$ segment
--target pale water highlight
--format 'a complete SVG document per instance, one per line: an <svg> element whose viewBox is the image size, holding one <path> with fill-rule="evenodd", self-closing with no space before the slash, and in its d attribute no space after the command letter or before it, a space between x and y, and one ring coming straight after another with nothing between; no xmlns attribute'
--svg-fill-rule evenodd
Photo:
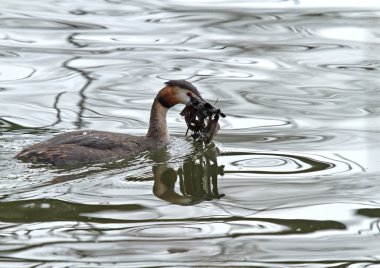
<svg viewBox="0 0 380 268"><path fill-rule="evenodd" d="M98 0L94 1L52 0L45 1L1 0L0 8L0 267L114 267L169 266L344 267L374 267L380 263L380 123L379 119L380 7L377 1L157 1ZM12 157L23 148L66 131L92 129L144 135L147 129L151 104L156 94L168 79L187 79L197 86L203 97L223 110L227 117L220 119L221 128L212 145L204 147L185 138L186 124L179 114L183 106L174 107L168 114L168 124L172 139L166 148L109 163L61 168L23 163Z"/></svg>

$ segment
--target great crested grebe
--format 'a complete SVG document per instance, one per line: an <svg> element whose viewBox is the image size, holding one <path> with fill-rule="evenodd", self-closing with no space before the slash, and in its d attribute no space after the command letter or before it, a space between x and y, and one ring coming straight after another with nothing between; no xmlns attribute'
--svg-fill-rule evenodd
<svg viewBox="0 0 380 268"><path fill-rule="evenodd" d="M134 156L143 151L154 149L168 144L169 138L166 119L168 109L178 104L187 104L191 99L195 98L203 102L204 101L197 89L191 83L184 80L172 80L165 83L165 87L161 89L155 98L151 109L149 127L146 136L134 136L126 134L101 131L86 131L88 130L70 132L58 135L46 141L35 144L23 150L14 157L29 162L50 163L54 165L66 164L83 163L100 162L116 158L129 157Z"/></svg>

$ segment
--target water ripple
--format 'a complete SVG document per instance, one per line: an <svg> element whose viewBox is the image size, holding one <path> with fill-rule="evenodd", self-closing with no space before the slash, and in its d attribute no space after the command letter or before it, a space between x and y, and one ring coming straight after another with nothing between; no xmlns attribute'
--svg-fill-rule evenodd
<svg viewBox="0 0 380 268"><path fill-rule="evenodd" d="M2 82L15 81L29 78L30 77L36 72L36 70L30 67L18 66L0 65L0 81Z"/></svg>
<svg viewBox="0 0 380 268"><path fill-rule="evenodd" d="M378 159L380 155L378 88L379 50L378 4L373 1L347 1L342 4L302 0L292 1L157 1L94 0L88 6L79 1L50 1L2 0L0 6L0 59L0 178L0 266L9 267L158 266L223 266L288 267L311 266L320 268L337 267L365 267L377 264L378 254L380 184ZM203 147L184 137L186 126L179 114L182 106L169 110L167 121L172 138L167 148L110 163L62 168L23 163L13 158L22 148L68 130L95 129L142 135L146 133L152 100L167 79L187 79L194 83L206 99L222 109L228 116L220 120L221 129L212 145Z"/></svg>
<svg viewBox="0 0 380 268"><path fill-rule="evenodd" d="M254 153L234 152L229 152L220 158L221 163L225 164L225 173L242 174L261 174L273 176L280 175L292 175L299 174L304 175L311 172L314 175L319 175L326 174L330 175L351 172L357 172L362 169L354 163L347 163L347 161L343 159L341 160L335 159L325 156L293 154Z"/></svg>
<svg viewBox="0 0 380 268"><path fill-rule="evenodd" d="M45 30L59 30L82 29L104 29L104 26L100 25L84 23L83 22L79 22L60 20L56 20L48 19L44 20L40 18L18 18L6 17L1 20L0 28L7 29L18 29L22 28L22 29Z"/></svg>

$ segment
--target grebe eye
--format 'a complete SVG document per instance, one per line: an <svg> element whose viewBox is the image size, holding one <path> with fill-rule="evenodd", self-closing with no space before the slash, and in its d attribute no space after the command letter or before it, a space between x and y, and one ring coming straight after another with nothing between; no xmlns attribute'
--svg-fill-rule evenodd
<svg viewBox="0 0 380 268"><path fill-rule="evenodd" d="M192 97L192 93L191 92L187 92L187 96Z"/></svg>

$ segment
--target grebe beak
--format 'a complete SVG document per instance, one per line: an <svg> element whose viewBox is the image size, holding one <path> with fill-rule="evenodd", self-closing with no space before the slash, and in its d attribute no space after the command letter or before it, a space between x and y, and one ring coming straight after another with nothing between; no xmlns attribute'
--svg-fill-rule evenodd
<svg viewBox="0 0 380 268"><path fill-rule="evenodd" d="M189 91L187 91L186 94L188 97L185 102L185 103L182 104L188 104L191 100L195 98L196 99L201 102L204 103L206 102L202 97L200 94L197 94L193 92Z"/></svg>

